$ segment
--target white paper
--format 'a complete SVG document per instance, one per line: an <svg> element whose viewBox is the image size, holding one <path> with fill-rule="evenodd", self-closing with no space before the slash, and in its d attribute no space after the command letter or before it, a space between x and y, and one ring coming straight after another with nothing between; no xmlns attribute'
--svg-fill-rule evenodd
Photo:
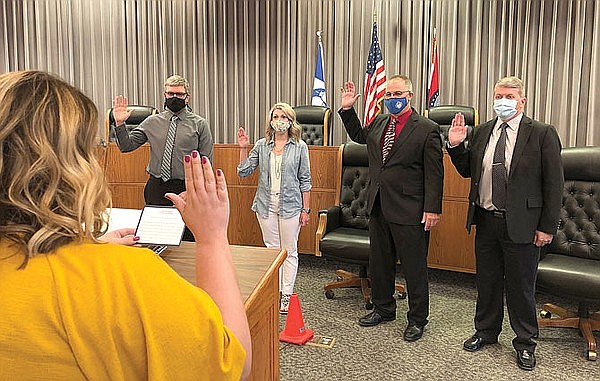
<svg viewBox="0 0 600 381"><path fill-rule="evenodd" d="M174 207L149 206L145 206L141 214L135 235L140 237L138 243L142 244L161 245L169 245L176 246L180 244L184 230L185 224L178 210Z"/></svg>
<svg viewBox="0 0 600 381"><path fill-rule="evenodd" d="M108 225L108 231L111 231L123 228L136 228L138 224L142 210L135 209L113 208L110 211Z"/></svg>

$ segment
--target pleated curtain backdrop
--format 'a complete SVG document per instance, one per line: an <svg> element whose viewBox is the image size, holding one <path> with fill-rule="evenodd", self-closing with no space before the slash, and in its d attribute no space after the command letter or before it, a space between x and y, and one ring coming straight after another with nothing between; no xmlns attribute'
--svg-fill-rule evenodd
<svg viewBox="0 0 600 381"><path fill-rule="evenodd" d="M413 105L421 113L424 108L432 34L436 27L439 54L440 104L463 104L478 107L481 121L493 118L491 102L494 82L504 75L517 75L525 81L527 98L526 115L557 126L564 146L600 145L600 130L594 125L600 114L599 91L600 4L592 0L580 1L499 1L293 0L186 1L182 0L61 0L5 0L0 3L0 72L37 68L55 73L82 89L96 102L102 118L114 95L127 95L131 103L163 107L162 84L167 76L177 73L190 80L192 109L209 120L216 143L235 143L237 127L246 126L252 140L262 138L266 114L272 104L282 101L295 105L310 104L317 47L316 30L323 31L326 96L332 109L337 110L340 102L340 88L345 80L353 80L362 92L374 14L378 22L379 36L387 74L407 74L413 79L415 90ZM345 142L347 137L338 119L333 117L333 145ZM104 135L103 120L99 121L99 137ZM362 116L363 106L359 100L358 112Z"/></svg>

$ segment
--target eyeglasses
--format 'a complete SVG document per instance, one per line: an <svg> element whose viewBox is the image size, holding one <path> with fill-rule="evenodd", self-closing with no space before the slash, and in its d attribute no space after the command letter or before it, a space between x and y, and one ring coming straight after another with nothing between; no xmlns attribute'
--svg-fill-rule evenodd
<svg viewBox="0 0 600 381"><path fill-rule="evenodd" d="M171 98L176 97L181 99L185 99L188 94L187 92L164 92L164 94L167 98Z"/></svg>
<svg viewBox="0 0 600 381"><path fill-rule="evenodd" d="M396 98L400 97L405 93L409 93L412 91L408 90L403 91L387 92L384 95L385 98Z"/></svg>

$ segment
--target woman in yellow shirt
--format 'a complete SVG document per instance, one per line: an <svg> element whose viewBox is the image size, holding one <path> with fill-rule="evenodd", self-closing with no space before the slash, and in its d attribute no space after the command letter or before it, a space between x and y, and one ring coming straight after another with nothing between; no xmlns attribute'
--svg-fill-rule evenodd
<svg viewBox="0 0 600 381"><path fill-rule="evenodd" d="M195 151L185 157L186 193L165 195L176 205L196 239L197 288L183 280L150 250L102 242L101 238L106 221L105 211L111 204L109 191L93 150L97 127L97 111L93 103L78 90L57 77L42 72L24 71L0 75L0 373L5 379L172 380L234 380L249 375L251 360L250 335L227 241L229 206L225 178L219 169L215 175L209 162ZM104 235L104 242L134 243L126 230Z"/></svg>

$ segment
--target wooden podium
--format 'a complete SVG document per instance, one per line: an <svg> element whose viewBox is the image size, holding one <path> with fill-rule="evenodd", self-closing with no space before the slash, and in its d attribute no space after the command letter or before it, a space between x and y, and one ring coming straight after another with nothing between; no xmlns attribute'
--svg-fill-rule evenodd
<svg viewBox="0 0 600 381"><path fill-rule="evenodd" d="M250 379L258 381L279 380L279 340L278 336L279 324L279 282L278 271L286 256L285 250L238 246L231 246L239 286L244 302L252 339L253 355L252 369ZM194 243L182 242L181 246L167 249L161 256L176 272L191 283L196 285L195 266L195 254Z"/></svg>

